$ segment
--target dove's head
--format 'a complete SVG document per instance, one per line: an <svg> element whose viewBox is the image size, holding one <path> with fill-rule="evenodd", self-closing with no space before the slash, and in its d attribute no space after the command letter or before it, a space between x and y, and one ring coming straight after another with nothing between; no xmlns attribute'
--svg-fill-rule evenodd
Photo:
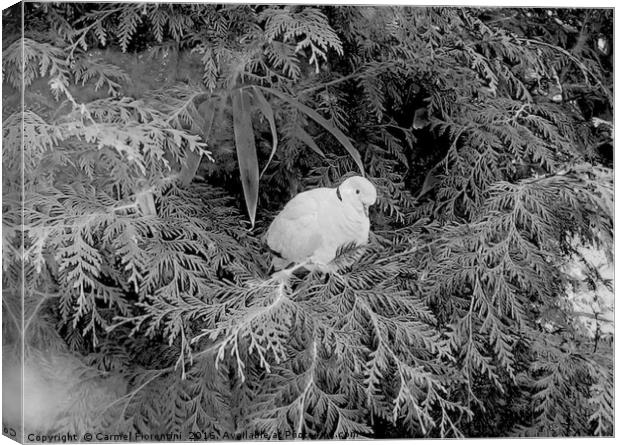
<svg viewBox="0 0 620 445"><path fill-rule="evenodd" d="M375 187L370 181L360 176L354 176L345 180L338 188L343 201L353 206L357 210L368 216L368 208L376 202L377 194Z"/></svg>

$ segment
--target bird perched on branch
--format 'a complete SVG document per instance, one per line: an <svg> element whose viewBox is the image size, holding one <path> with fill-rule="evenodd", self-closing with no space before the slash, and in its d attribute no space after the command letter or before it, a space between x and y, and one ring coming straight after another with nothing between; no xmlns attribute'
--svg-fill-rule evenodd
<svg viewBox="0 0 620 445"><path fill-rule="evenodd" d="M301 267L311 268L324 266L333 260L339 247L352 243L362 245L368 242L370 223L367 209L376 202L377 194L374 185L363 177L355 176L347 179L335 188L317 188L300 193L290 200L272 222L266 234L266 242L273 255L272 264L275 271L288 267L292 267L291 271Z"/></svg>

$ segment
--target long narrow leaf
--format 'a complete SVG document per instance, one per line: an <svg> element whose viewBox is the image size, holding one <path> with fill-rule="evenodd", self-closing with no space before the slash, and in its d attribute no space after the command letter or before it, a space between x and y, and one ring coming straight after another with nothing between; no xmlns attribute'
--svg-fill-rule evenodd
<svg viewBox="0 0 620 445"><path fill-rule="evenodd" d="M206 100L200 104L196 112L197 116L193 116L198 128L193 129L201 135L204 141L208 142L214 120L217 103L213 100ZM194 151L188 151L185 155L184 164L182 167L179 177L181 183L185 186L189 184L194 177L199 167L202 157L201 153Z"/></svg>
<svg viewBox="0 0 620 445"><path fill-rule="evenodd" d="M322 150L318 146L312 137L302 128L299 126L297 126L295 136L307 145L316 153L325 159L326 156Z"/></svg>
<svg viewBox="0 0 620 445"><path fill-rule="evenodd" d="M242 89L237 89L232 92L233 123L236 149L240 174L243 188L245 201L252 228L254 227L258 195L259 172L254 133L251 120L251 109L249 97Z"/></svg>
<svg viewBox="0 0 620 445"><path fill-rule="evenodd" d="M201 128L199 129L205 141L207 141L210 135L214 120L216 110L218 104L216 100L206 100L200 104L197 110L201 118L198 122L200 123Z"/></svg>
<svg viewBox="0 0 620 445"><path fill-rule="evenodd" d="M268 160L260 174L259 180L263 176L267 168L271 162L277 150L278 140L276 127L273 109L267 100L259 89L254 86L252 86L253 93L256 100L256 104L269 123L272 135L273 144L272 145L272 149Z"/></svg>
<svg viewBox="0 0 620 445"><path fill-rule="evenodd" d="M259 86L257 87L280 98L307 115L322 126L334 136L348 152L359 167L360 172L364 175L364 169L360 153L352 144L348 137L339 129L332 125L316 111L293 98L277 90L266 87Z"/></svg>

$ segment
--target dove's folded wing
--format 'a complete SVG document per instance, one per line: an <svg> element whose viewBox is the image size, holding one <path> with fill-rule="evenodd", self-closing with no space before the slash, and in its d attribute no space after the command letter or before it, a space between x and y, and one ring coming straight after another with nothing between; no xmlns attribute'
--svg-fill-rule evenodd
<svg viewBox="0 0 620 445"><path fill-rule="evenodd" d="M298 195L290 201L272 223L267 234L268 247L288 263L293 262L299 263L311 257L322 244L323 238L320 228L319 214L320 206L318 189Z"/></svg>

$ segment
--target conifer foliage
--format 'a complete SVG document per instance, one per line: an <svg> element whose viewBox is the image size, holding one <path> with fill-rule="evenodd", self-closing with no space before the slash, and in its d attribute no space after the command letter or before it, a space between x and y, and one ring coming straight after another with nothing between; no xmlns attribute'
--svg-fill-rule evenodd
<svg viewBox="0 0 620 445"><path fill-rule="evenodd" d="M275 6L180 4L24 3L25 29L21 35L21 4L4 12L3 59L3 329L6 349L38 371L34 380L57 391L80 391L80 404L36 425L39 432L100 430L104 433L179 434L183 440L274 436L282 438L561 436L613 435L613 335L582 330L566 292L577 285L566 272L568 262L579 261L590 284L610 286L577 248L591 245L610 255L613 241L611 60L612 10L584 10ZM378 186L378 203L371 211L372 241L365 247L342 246L330 272L293 275L288 282L268 276L269 256L260 238L275 213L299 190L337 183L349 172L363 173Z"/></svg>

